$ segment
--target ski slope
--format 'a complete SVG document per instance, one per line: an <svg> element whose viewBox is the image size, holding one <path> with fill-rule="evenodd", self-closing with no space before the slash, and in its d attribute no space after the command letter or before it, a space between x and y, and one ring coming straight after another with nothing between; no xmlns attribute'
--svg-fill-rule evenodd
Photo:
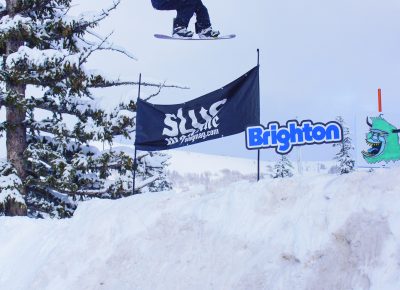
<svg viewBox="0 0 400 290"><path fill-rule="evenodd" d="M397 181L400 169L381 169L372 173L358 172L344 176L321 174L274 180L266 179L257 184L245 181L234 183L214 191L200 193L195 191L154 193L114 201L94 200L81 204L73 218L69 220L35 220L24 218L0 218L0 289L16 290L35 289L83 289L186 289L244 289L305 289L310 290L353 289L400 290L400 185Z"/></svg>

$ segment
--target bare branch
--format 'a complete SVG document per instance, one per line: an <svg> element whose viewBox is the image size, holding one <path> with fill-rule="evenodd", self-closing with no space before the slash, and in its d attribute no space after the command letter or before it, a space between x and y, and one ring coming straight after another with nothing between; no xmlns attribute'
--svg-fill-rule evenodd
<svg viewBox="0 0 400 290"><path fill-rule="evenodd" d="M95 22L98 22L104 19L109 15L111 11L116 9L117 7L121 2L121 0L114 0L112 6L106 9L103 9L101 14L100 14Z"/></svg>
<svg viewBox="0 0 400 290"><path fill-rule="evenodd" d="M127 50L119 46L114 45L114 44L107 41L106 39L95 32L91 30L88 29L87 32L88 33L96 38L101 41L101 45L99 46L97 50L106 50L118 52L134 60L137 60L137 58ZM95 45L95 43L92 43L86 40L81 38L81 40L82 40L89 45Z"/></svg>
<svg viewBox="0 0 400 290"><path fill-rule="evenodd" d="M138 86L140 82L132 81L121 81L117 80L115 81L107 82L103 84L88 86L90 88L103 88L121 86ZM154 87L171 88L186 89L190 89L190 88L186 86L172 85L165 84L165 83L166 82L157 84L153 83L145 82L141 82L140 85L146 87Z"/></svg>
<svg viewBox="0 0 400 290"><path fill-rule="evenodd" d="M107 17L108 17L111 11L116 9L119 4L120 4L121 0L114 0L112 6L106 9L103 9L101 13L100 13L90 21L83 21L79 26L78 24L77 29L84 30L85 30L89 27L93 26Z"/></svg>
<svg viewBox="0 0 400 290"><path fill-rule="evenodd" d="M157 91L158 92L156 92L152 94L143 100L148 101L154 97L160 94L160 93L162 89L165 85L165 81L164 83L160 85Z"/></svg>
<svg viewBox="0 0 400 290"><path fill-rule="evenodd" d="M79 62L80 66L81 65L86 62L89 57L104 44L104 43L108 41L106 40L114 33L112 32L108 34L101 42L96 45L92 45L92 46L88 51L87 53L81 55Z"/></svg>

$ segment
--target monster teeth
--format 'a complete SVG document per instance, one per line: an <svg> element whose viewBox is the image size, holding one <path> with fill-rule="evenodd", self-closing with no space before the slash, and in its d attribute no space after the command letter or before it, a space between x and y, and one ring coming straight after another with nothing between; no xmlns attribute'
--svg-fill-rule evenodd
<svg viewBox="0 0 400 290"><path fill-rule="evenodd" d="M370 156L372 155L368 152L364 151L362 151L362 154L365 156Z"/></svg>
<svg viewBox="0 0 400 290"><path fill-rule="evenodd" d="M382 143L377 143L369 142L367 139L366 142L369 146L376 147L380 146L381 144Z"/></svg>

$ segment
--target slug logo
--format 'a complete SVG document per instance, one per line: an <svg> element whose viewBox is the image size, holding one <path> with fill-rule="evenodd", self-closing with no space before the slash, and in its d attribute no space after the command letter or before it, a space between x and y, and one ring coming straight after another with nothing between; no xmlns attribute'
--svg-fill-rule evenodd
<svg viewBox="0 0 400 290"><path fill-rule="evenodd" d="M285 126L280 126L279 122L270 122L266 128L260 125L248 127L246 130L246 146L249 150L265 148L274 148L278 154L284 155L289 153L293 148L295 146L341 142L343 138L343 130L340 124L334 121L326 123L314 123L310 120L303 121L299 124L296 120L289 120Z"/></svg>
<svg viewBox="0 0 400 290"><path fill-rule="evenodd" d="M179 108L176 114L165 114L164 127L162 134L163 136L167 136L165 139L168 146L170 146L180 142L181 144L186 145L194 142L199 139L204 140L215 135L219 135L219 121L218 113L227 101L227 99L223 99L212 104L208 110L203 107L196 113L194 109L184 113L183 108ZM200 115L200 118L197 116Z"/></svg>

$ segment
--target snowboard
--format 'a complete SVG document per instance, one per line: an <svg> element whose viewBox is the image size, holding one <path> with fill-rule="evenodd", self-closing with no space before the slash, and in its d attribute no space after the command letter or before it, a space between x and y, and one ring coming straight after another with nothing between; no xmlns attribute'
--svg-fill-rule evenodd
<svg viewBox="0 0 400 290"><path fill-rule="evenodd" d="M236 34L222 35L215 38L183 38L173 37L168 35L160 34L154 34L154 37L160 39L178 40L182 40L187 41L185 40L192 41L213 40L217 40L232 39L236 37Z"/></svg>

